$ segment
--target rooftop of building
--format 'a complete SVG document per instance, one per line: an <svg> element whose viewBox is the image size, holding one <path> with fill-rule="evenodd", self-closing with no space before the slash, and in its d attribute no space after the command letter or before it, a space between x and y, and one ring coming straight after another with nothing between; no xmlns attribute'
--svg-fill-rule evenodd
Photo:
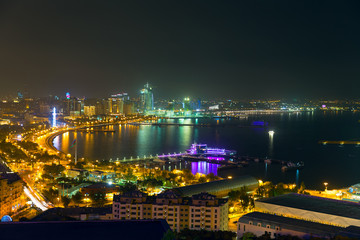
<svg viewBox="0 0 360 240"><path fill-rule="evenodd" d="M230 190L239 188L243 186L246 186L250 188L257 187L258 185L258 180L251 176L246 175L244 176L236 177L236 178L220 180L197 184L187 186L183 187L174 188L174 190L179 192L182 196L190 196L204 192L215 193L221 191L230 191Z"/></svg>
<svg viewBox="0 0 360 240"><path fill-rule="evenodd" d="M206 192L201 192L203 193L196 194L192 196L193 199L198 200L215 200L216 198L216 196L208 193Z"/></svg>
<svg viewBox="0 0 360 240"><path fill-rule="evenodd" d="M157 198L172 199L176 199L181 198L181 195L179 193L172 190L167 190L169 191L166 191L157 195Z"/></svg>
<svg viewBox="0 0 360 240"><path fill-rule="evenodd" d="M319 233L325 233L336 234L341 231L345 230L345 228L329 225L313 222L297 219L291 218L270 214L258 212L253 212L247 214L243 216L238 220L240 223L244 223L249 224L249 221L253 221L254 226L259 222L263 223L264 225L268 224L272 224L281 228L285 228L291 230L304 232Z"/></svg>
<svg viewBox="0 0 360 240"><path fill-rule="evenodd" d="M194 202L191 200L203 200L203 204L205 204L206 200L218 200L215 205L222 205L224 204L229 200L225 198L217 198L217 197L206 192L202 192L198 194L194 194L193 196L189 197L183 197L180 195L175 191L171 189L159 194L156 196L148 196L147 194L137 190L125 193L121 195L114 195L113 201L116 202L122 202L119 200L123 197L128 198L140 198L145 197L145 199L142 203L150 204L154 204L156 201L156 199L165 199L170 200L163 203L165 205L173 204L178 205L194 205ZM175 200L173 199L181 199L180 203L176 201L175 203L171 201L171 200ZM162 203L157 202L156 204L161 205Z"/></svg>
<svg viewBox="0 0 360 240"><path fill-rule="evenodd" d="M147 197L147 194L138 190L133 190L135 191L126 192L118 196L127 197L131 197L138 198Z"/></svg>
<svg viewBox="0 0 360 240"><path fill-rule="evenodd" d="M20 176L16 173L10 172L4 172L0 173L0 180L2 179L6 179L8 184L14 183L15 182L21 180Z"/></svg>
<svg viewBox="0 0 360 240"><path fill-rule="evenodd" d="M55 240L61 240L65 239L69 240L88 239L86 240L112 239L117 236L122 239L125 240L147 239L154 240L162 239L165 233L170 230L169 226L165 220L156 219L158 220L122 220L100 221L70 221L48 222L19 222L1 223L0 225L1 239L27 239L46 240L50 239Z"/></svg>
<svg viewBox="0 0 360 240"><path fill-rule="evenodd" d="M291 193L289 194L282 195L274 197L258 200L255 202L261 202L288 207L310 211L328 214L356 219L360 219L360 204L358 203L332 199L299 194Z"/></svg>
<svg viewBox="0 0 360 240"><path fill-rule="evenodd" d="M10 168L5 164L7 163L4 163L1 159L0 157L0 173L4 173L11 172Z"/></svg>

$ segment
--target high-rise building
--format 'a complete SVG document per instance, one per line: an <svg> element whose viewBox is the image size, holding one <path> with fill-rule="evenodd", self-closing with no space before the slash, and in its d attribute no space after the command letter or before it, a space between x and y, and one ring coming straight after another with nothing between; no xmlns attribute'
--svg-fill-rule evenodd
<svg viewBox="0 0 360 240"><path fill-rule="evenodd" d="M123 106L123 111L125 112L122 112L126 115L134 114L135 112L135 107L134 102L130 101L126 101Z"/></svg>
<svg viewBox="0 0 360 240"><path fill-rule="evenodd" d="M184 98L183 104L183 108L186 112L187 111L191 109L190 103L190 99L191 98L188 97Z"/></svg>
<svg viewBox="0 0 360 240"><path fill-rule="evenodd" d="M151 87L148 82L140 92L141 94L140 98L141 103L141 107L144 112L148 111L152 111L154 108L154 103L152 87Z"/></svg>
<svg viewBox="0 0 360 240"><path fill-rule="evenodd" d="M147 196L145 193L138 191L129 192L122 195L114 195L113 202L113 215L114 219L165 219L173 230L180 231L187 228L195 230L199 230L203 229L213 231L224 231L228 230L228 200L218 198L213 195L206 193L202 193L194 195L191 197L183 197L175 191L170 190L154 197Z"/></svg>
<svg viewBox="0 0 360 240"><path fill-rule="evenodd" d="M80 115L84 115L84 108L85 102L85 98L78 98L76 106L76 110L80 112Z"/></svg>
<svg viewBox="0 0 360 240"><path fill-rule="evenodd" d="M124 101L126 101L130 98L129 97L127 93L121 93L117 94L111 95L111 98L108 99L108 113L111 114L123 114L124 112Z"/></svg>

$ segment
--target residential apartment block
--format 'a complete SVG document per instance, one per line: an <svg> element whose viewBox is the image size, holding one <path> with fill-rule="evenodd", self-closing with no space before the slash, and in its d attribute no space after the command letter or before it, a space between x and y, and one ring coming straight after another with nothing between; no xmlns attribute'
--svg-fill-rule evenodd
<svg viewBox="0 0 360 240"><path fill-rule="evenodd" d="M10 172L6 173L1 173L0 176L0 218L5 215L10 215L14 213L19 209L25 205L25 198L23 194L23 184L18 174Z"/></svg>
<svg viewBox="0 0 360 240"><path fill-rule="evenodd" d="M114 196L113 205L113 215L114 219L165 219L173 231L179 231L186 228L190 229L199 230L203 229L215 231L220 230L228 230L228 200L216 198L215 196L207 193L202 193L194 195L191 197L183 197L176 192L171 190L156 196L149 196L141 191L136 191Z"/></svg>

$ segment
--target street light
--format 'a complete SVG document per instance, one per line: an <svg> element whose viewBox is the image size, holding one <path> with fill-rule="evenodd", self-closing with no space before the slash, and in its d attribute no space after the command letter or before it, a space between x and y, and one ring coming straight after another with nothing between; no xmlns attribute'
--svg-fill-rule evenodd
<svg viewBox="0 0 360 240"><path fill-rule="evenodd" d="M325 190L326 193L327 189L328 183L326 182L324 182Z"/></svg>
<svg viewBox="0 0 360 240"><path fill-rule="evenodd" d="M262 180L258 180L259 186L262 186L263 185L263 181Z"/></svg>

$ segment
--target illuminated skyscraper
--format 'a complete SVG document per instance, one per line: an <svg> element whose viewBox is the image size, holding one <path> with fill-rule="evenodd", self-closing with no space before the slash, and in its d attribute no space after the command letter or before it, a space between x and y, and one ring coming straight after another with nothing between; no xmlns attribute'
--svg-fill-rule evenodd
<svg viewBox="0 0 360 240"><path fill-rule="evenodd" d="M183 108L186 112L187 111L191 109L190 102L190 98L186 97L187 98L184 98L183 104Z"/></svg>
<svg viewBox="0 0 360 240"><path fill-rule="evenodd" d="M141 101L142 109L144 112L153 110L154 109L154 105L153 96L152 87L147 83L148 84L144 85L144 89L141 90Z"/></svg>
<svg viewBox="0 0 360 240"><path fill-rule="evenodd" d="M124 101L126 101L130 98L129 97L127 93L121 93L117 94L111 95L111 98L108 99L108 113L111 114L123 114L124 112L123 107L124 109Z"/></svg>

